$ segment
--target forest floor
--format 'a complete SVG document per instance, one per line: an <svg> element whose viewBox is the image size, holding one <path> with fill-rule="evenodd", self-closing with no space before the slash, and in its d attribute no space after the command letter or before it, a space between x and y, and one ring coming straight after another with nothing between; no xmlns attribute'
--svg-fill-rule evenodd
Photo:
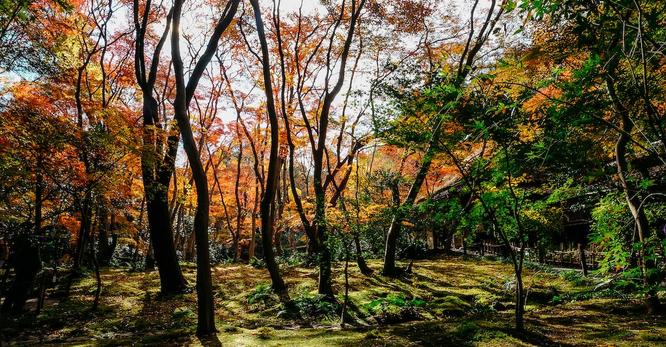
<svg viewBox="0 0 666 347"><path fill-rule="evenodd" d="M200 341L194 337L196 322L196 294L189 293L167 298L159 296L158 272L131 272L126 269L109 268L102 272L103 288L100 306L95 312L91 311L95 288L93 276L75 283L68 301L47 300L45 307L38 316L29 313L0 321L1 344L130 345L215 345L236 346L310 346L333 345L366 346L454 345L467 346L528 346L535 345L580 346L614 345L621 346L657 346L666 344L666 318L645 314L642 306L635 300L608 289L595 290L596 281L583 278L574 271L560 271L543 267L526 268L525 283L528 293L525 332L517 333L513 328L512 269L509 264L486 259L441 256L436 258L414 261L412 273L392 280L378 275L381 263L372 259L369 263L376 273L367 277L361 274L353 262L349 264L349 313L354 323L341 327L334 306L316 300L317 269L283 266L284 276L290 289L290 294L302 314L289 316L267 288L269 281L266 270L235 264L213 267L214 275L218 336L216 341ZM336 264L335 292L344 294L344 264ZM195 267L185 263L183 268L191 287L195 282Z"/></svg>

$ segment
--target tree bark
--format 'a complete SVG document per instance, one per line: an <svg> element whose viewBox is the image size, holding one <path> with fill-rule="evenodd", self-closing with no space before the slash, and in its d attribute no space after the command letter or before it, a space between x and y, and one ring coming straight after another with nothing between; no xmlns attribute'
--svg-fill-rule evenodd
<svg viewBox="0 0 666 347"><path fill-rule="evenodd" d="M621 120L621 130L616 143L615 152L615 158L618 176L629 209L634 220L635 229L639 238L639 265L643 279L644 284L647 288L655 285L655 279L649 275L649 269L654 268L654 263L646 259L646 239L649 235L649 224L644 211L640 208L641 202L636 188L631 184L627 178L629 167L627 159L627 147L631 139L630 137L634 127L634 122L630 119L628 111L620 101L616 93L614 84L609 80L607 80L607 89L614 106L615 111ZM660 301L653 289L649 288L645 300L649 312L656 312L660 311L661 307Z"/></svg>
<svg viewBox="0 0 666 347"><path fill-rule="evenodd" d="M289 301L287 288L280 274L278 265L275 259L273 248L272 236L274 228L274 222L271 215L271 208L274 201L280 169L279 164L278 150L279 146L279 128L272 87L269 57L268 47L265 34L264 27L258 0L250 0L254 13L257 31L261 47L263 81L267 104L267 112L269 117L270 127L270 135L271 139L268 169L265 181L265 185L264 194L261 201L260 208L262 243L265 262L271 277L273 290L279 295L282 301Z"/></svg>
<svg viewBox="0 0 666 347"><path fill-rule="evenodd" d="M520 331L524 331L524 309L525 303L524 286L522 276L522 269L516 269L515 272L516 277L515 300L516 305L515 308L515 318L516 330Z"/></svg>
<svg viewBox="0 0 666 347"><path fill-rule="evenodd" d="M144 9L139 9L139 0L134 0L133 5L133 16L136 33L135 46L135 76L142 91L143 105L142 109L143 129L142 141L143 145L141 156L142 175L150 240L154 258L157 263L160 277L161 294L170 295L182 292L186 288L187 284L179 265L173 241L173 231L170 221L168 194L169 183L173 172L178 143L179 135L175 134L168 137L167 142L166 154L164 154L164 141L158 132L162 127L159 118L158 103L153 94L160 58L160 52L166 40L171 25L172 11L167 15L165 28L154 51L150 65L146 70L145 53L145 36L148 31L147 27L151 9L148 3ZM146 269L150 269L152 264L151 256L149 251L146 260Z"/></svg>
<svg viewBox="0 0 666 347"><path fill-rule="evenodd" d="M585 251L585 245L581 242L579 242L578 245L579 260L581 265L581 269L583 273L584 276L588 276L588 269L586 256Z"/></svg>
<svg viewBox="0 0 666 347"><path fill-rule="evenodd" d="M197 207L195 212L194 227L197 255L197 270L196 275L197 301L198 309L197 336L208 336L216 333L210 259L208 230L209 224L209 192L206 172L202 163L193 134L188 115L188 107L200 79L206 67L217 49L219 39L234 17L240 0L231 0L227 2L223 16L219 19L204 52L194 67L186 86L184 78L184 69L180 51L180 23L183 0L175 0L173 10L173 25L171 39L172 60L176 84L176 94L174 102L175 117L182 134L183 144L192 172L197 194Z"/></svg>
<svg viewBox="0 0 666 347"><path fill-rule="evenodd" d="M435 149L440 137L440 129L444 121L440 119L434 128L431 141L422 161L421 166L411 186L407 196L403 203L397 206L397 210L391 222L386 239L384 259L384 264L382 274L385 276L392 276L396 275L397 271L395 264L396 248L397 239L401 230L401 223L403 216L404 210L412 207L424 182L435 155Z"/></svg>
<svg viewBox="0 0 666 347"><path fill-rule="evenodd" d="M182 273L173 241L173 231L169 219L169 209L165 187L158 183L152 184L152 182L147 185L146 192L146 212L149 226L149 230L152 252L152 257L156 263L158 268L160 280L160 287L162 295L171 295L180 293L187 287L187 283ZM144 186L146 186L146 180L144 175ZM151 188L155 188L151 193ZM146 256L150 257L150 253Z"/></svg>

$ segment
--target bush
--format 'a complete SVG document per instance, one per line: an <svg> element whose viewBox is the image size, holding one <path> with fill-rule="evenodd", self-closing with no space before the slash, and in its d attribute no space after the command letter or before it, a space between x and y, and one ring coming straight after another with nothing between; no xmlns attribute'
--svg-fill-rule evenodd
<svg viewBox="0 0 666 347"><path fill-rule="evenodd" d="M265 268L265 262L259 258L253 257L249 260L249 265L255 268L260 269L261 269Z"/></svg>
<svg viewBox="0 0 666 347"><path fill-rule="evenodd" d="M293 299L293 303L303 318L318 319L322 318L329 319L334 318L341 307L337 302L332 302L325 299L325 296L317 294L312 294L303 292L295 298Z"/></svg>
<svg viewBox="0 0 666 347"><path fill-rule="evenodd" d="M286 252L281 256L277 257L277 261L279 264L283 264L290 267L304 265L302 264L306 263L307 254L300 252L297 251L293 252Z"/></svg>
<svg viewBox="0 0 666 347"><path fill-rule="evenodd" d="M247 297L248 303L252 305L258 304L262 304L265 306L269 306L277 302L276 296L272 289L270 284L266 283L262 283L257 286Z"/></svg>

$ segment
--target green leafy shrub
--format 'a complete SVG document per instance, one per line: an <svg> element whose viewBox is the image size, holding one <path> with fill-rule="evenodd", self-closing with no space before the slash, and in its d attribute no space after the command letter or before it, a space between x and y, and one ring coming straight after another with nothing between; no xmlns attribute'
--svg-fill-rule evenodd
<svg viewBox="0 0 666 347"><path fill-rule="evenodd" d="M324 295L312 294L305 292L303 292L292 300L293 304L297 309L302 317L308 319L330 319L336 316L336 314L340 309L340 305L336 302L327 300Z"/></svg>
<svg viewBox="0 0 666 347"><path fill-rule="evenodd" d="M260 269L265 268L265 262L258 258L254 257L249 260L249 265L255 268Z"/></svg>
<svg viewBox="0 0 666 347"><path fill-rule="evenodd" d="M286 252L281 256L277 257L277 263L292 267L297 266L301 266L307 262L307 255L306 253L295 251L297 252Z"/></svg>
<svg viewBox="0 0 666 347"><path fill-rule="evenodd" d="M277 302L276 296L272 289L270 284L266 283L262 283L257 286L247 297L248 303L252 305L255 304L262 304L265 306L269 306Z"/></svg>

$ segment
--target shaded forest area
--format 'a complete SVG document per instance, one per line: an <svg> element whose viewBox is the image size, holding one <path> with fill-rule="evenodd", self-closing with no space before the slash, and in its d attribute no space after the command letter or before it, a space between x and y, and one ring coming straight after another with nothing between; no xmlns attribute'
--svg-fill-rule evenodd
<svg viewBox="0 0 666 347"><path fill-rule="evenodd" d="M666 2L654 0L338 0L334 1L250 0L185 1L125 0L0 0L0 344L167 345L363 345L576 346L599 345L656 346L666 343L666 175Z"/></svg>

